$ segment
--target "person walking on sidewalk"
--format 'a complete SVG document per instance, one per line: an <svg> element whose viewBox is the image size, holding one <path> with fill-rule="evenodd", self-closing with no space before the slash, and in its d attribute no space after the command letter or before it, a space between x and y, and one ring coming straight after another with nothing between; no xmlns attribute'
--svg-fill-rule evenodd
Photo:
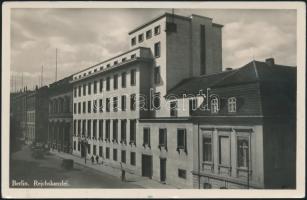
<svg viewBox="0 0 307 200"><path fill-rule="evenodd" d="M121 178L122 182L126 181L125 175L125 171L122 165L122 162L120 162L121 172Z"/></svg>

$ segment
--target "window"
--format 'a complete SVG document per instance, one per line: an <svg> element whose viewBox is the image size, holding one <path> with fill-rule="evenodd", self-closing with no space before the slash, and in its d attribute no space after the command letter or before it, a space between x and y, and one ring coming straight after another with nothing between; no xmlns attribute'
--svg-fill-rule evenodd
<svg viewBox="0 0 307 200"><path fill-rule="evenodd" d="M116 112L118 111L118 97L113 97L113 111Z"/></svg>
<svg viewBox="0 0 307 200"><path fill-rule="evenodd" d="M131 94L130 97L130 110L135 110L136 108L136 95L135 94Z"/></svg>
<svg viewBox="0 0 307 200"><path fill-rule="evenodd" d="M127 151L123 150L121 152L121 161L122 163L126 163L126 152Z"/></svg>
<svg viewBox="0 0 307 200"><path fill-rule="evenodd" d="M111 141L116 142L118 141L118 120L113 120L113 140Z"/></svg>
<svg viewBox="0 0 307 200"><path fill-rule="evenodd" d="M178 169L178 177L185 179L186 179L186 170L180 169Z"/></svg>
<svg viewBox="0 0 307 200"><path fill-rule="evenodd" d="M78 120L78 134L80 137L81 133L81 120Z"/></svg>
<svg viewBox="0 0 307 200"><path fill-rule="evenodd" d="M92 137L91 134L91 120L88 120L87 123L87 135L88 137Z"/></svg>
<svg viewBox="0 0 307 200"><path fill-rule="evenodd" d="M106 82L106 90L109 91L110 89L110 77L107 77Z"/></svg>
<svg viewBox="0 0 307 200"><path fill-rule="evenodd" d="M177 129L177 149L182 149L186 150L186 138L187 140L186 133L186 129Z"/></svg>
<svg viewBox="0 0 307 200"><path fill-rule="evenodd" d="M97 100L94 100L93 103L93 112L96 113L97 113L97 108L98 104L97 106Z"/></svg>
<svg viewBox="0 0 307 200"><path fill-rule="evenodd" d="M110 120L106 120L106 140L110 140Z"/></svg>
<svg viewBox="0 0 307 200"><path fill-rule="evenodd" d="M154 45L154 56L156 57L160 57L160 42L156 43Z"/></svg>
<svg viewBox="0 0 307 200"><path fill-rule="evenodd" d="M148 145L150 148L150 128L147 128L147 127L143 129L143 146Z"/></svg>
<svg viewBox="0 0 307 200"><path fill-rule="evenodd" d="M126 133L127 121L125 120L121 120L121 144L122 142L126 143Z"/></svg>
<svg viewBox="0 0 307 200"><path fill-rule="evenodd" d="M88 95L92 94L91 93L91 83L88 83Z"/></svg>
<svg viewBox="0 0 307 200"><path fill-rule="evenodd" d="M98 93L97 92L97 81L94 81L94 94Z"/></svg>
<svg viewBox="0 0 307 200"><path fill-rule="evenodd" d="M108 69L111 65L109 64L108 64L106 65Z"/></svg>
<svg viewBox="0 0 307 200"><path fill-rule="evenodd" d="M81 86L82 85L78 86L78 95L80 98L81 94Z"/></svg>
<svg viewBox="0 0 307 200"><path fill-rule="evenodd" d="M132 143L136 143L136 120L130 120L130 142Z"/></svg>
<svg viewBox="0 0 307 200"><path fill-rule="evenodd" d="M156 92L158 93L154 93L153 99L154 97L153 101L153 105L155 110L159 110L160 108L160 92Z"/></svg>
<svg viewBox="0 0 307 200"><path fill-rule="evenodd" d="M131 152L130 155L130 164L134 166L136 165L136 153L135 152Z"/></svg>
<svg viewBox="0 0 307 200"><path fill-rule="evenodd" d="M150 39L152 36L152 30L148 30L147 32L146 30L146 39Z"/></svg>
<svg viewBox="0 0 307 200"><path fill-rule="evenodd" d="M91 154L91 144L88 144L88 154Z"/></svg>
<svg viewBox="0 0 307 200"><path fill-rule="evenodd" d="M211 112L213 113L217 113L219 109L218 103L218 99L215 97L211 100Z"/></svg>
<svg viewBox="0 0 307 200"><path fill-rule="evenodd" d="M99 99L99 112L103 112L103 100L101 99Z"/></svg>
<svg viewBox="0 0 307 200"><path fill-rule="evenodd" d="M248 138L240 137L238 137L237 144L237 166L240 168L248 168L249 156L249 142Z"/></svg>
<svg viewBox="0 0 307 200"><path fill-rule="evenodd" d="M193 110L194 112L197 108L197 99L195 98L191 99L189 101L189 110L190 116Z"/></svg>
<svg viewBox="0 0 307 200"><path fill-rule="evenodd" d="M141 41L142 43L144 39L144 35L142 34L141 34L139 35L138 36L138 40L139 44Z"/></svg>
<svg viewBox="0 0 307 200"><path fill-rule="evenodd" d="M160 24L158 27L157 25L154 29L154 34L156 35L160 34Z"/></svg>
<svg viewBox="0 0 307 200"><path fill-rule="evenodd" d="M232 97L228 99L228 112L234 113L235 111L236 113L236 98L234 97Z"/></svg>
<svg viewBox="0 0 307 200"><path fill-rule="evenodd" d="M122 88L126 88L126 72L123 72L121 78L122 78L121 82L122 86Z"/></svg>
<svg viewBox="0 0 307 200"><path fill-rule="evenodd" d="M118 88L118 76L116 73L113 77L113 88L116 89Z"/></svg>
<svg viewBox="0 0 307 200"><path fill-rule="evenodd" d="M96 155L96 145L93 145L93 155Z"/></svg>
<svg viewBox="0 0 307 200"><path fill-rule="evenodd" d="M74 120L74 129L73 127L74 131L74 135L77 135L77 122L78 121Z"/></svg>
<svg viewBox="0 0 307 200"><path fill-rule="evenodd" d="M74 91L74 97L77 97L77 88L75 86Z"/></svg>
<svg viewBox="0 0 307 200"><path fill-rule="evenodd" d="M113 160L116 161L117 161L117 149L113 149Z"/></svg>
<svg viewBox="0 0 307 200"><path fill-rule="evenodd" d="M99 156L102 157L103 157L103 147L101 146L99 146Z"/></svg>
<svg viewBox="0 0 307 200"><path fill-rule="evenodd" d="M117 65L118 63L118 61L114 61L114 65Z"/></svg>
<svg viewBox="0 0 307 200"><path fill-rule="evenodd" d="M100 88L100 92L102 92L103 88L103 79L100 79L100 85L99 83Z"/></svg>
<svg viewBox="0 0 307 200"><path fill-rule="evenodd" d="M125 62L126 60L126 58L122 58L122 62Z"/></svg>
<svg viewBox="0 0 307 200"><path fill-rule="evenodd" d="M74 105L74 114L78 113L77 112L77 108L75 107L77 107L75 102Z"/></svg>
<svg viewBox="0 0 307 200"><path fill-rule="evenodd" d="M103 120L99 120L99 138L102 139L103 139Z"/></svg>
<svg viewBox="0 0 307 200"><path fill-rule="evenodd" d="M130 78L130 83L132 86L136 84L136 71L137 70L133 69L131 71L131 78L130 76L131 80Z"/></svg>
<svg viewBox="0 0 307 200"><path fill-rule="evenodd" d="M134 46L136 43L136 38L134 36L131 40L131 46Z"/></svg>
<svg viewBox="0 0 307 200"><path fill-rule="evenodd" d="M230 141L228 136L219 136L219 164L223 166L229 166L230 164Z"/></svg>
<svg viewBox="0 0 307 200"><path fill-rule="evenodd" d="M159 146L162 146L167 147L167 129L165 128L161 129L159 129Z"/></svg>
<svg viewBox="0 0 307 200"><path fill-rule="evenodd" d="M131 56L131 60L132 59L136 58L136 54L132 54Z"/></svg>
<svg viewBox="0 0 307 200"><path fill-rule="evenodd" d="M83 102L82 105L82 109L83 113L86 113L86 102Z"/></svg>
<svg viewBox="0 0 307 200"><path fill-rule="evenodd" d="M78 105L78 114L82 113L81 112L81 102L79 102Z"/></svg>
<svg viewBox="0 0 307 200"><path fill-rule="evenodd" d="M86 130L86 120L82 120L82 136L85 136Z"/></svg>
<svg viewBox="0 0 307 200"><path fill-rule="evenodd" d="M121 110L124 111L126 110L126 96L124 95L122 96L121 97Z"/></svg>
<svg viewBox="0 0 307 200"><path fill-rule="evenodd" d="M110 98L106 98L106 112L110 112Z"/></svg>
<svg viewBox="0 0 307 200"><path fill-rule="evenodd" d="M160 76L160 66L158 66L154 68L154 83L156 84L160 84L161 79Z"/></svg>
<svg viewBox="0 0 307 200"><path fill-rule="evenodd" d="M88 113L91 113L91 108L92 110L91 105L91 101L88 101Z"/></svg>
<svg viewBox="0 0 307 200"><path fill-rule="evenodd" d="M86 94L86 86L87 85L83 84L83 96L87 95Z"/></svg>
<svg viewBox="0 0 307 200"><path fill-rule="evenodd" d="M78 143L78 151L80 151L81 147L81 145L79 141Z"/></svg>
<svg viewBox="0 0 307 200"><path fill-rule="evenodd" d="M106 159L109 159L110 157L110 148L108 147L106 147Z"/></svg>
<svg viewBox="0 0 307 200"><path fill-rule="evenodd" d="M171 102L170 103L170 116L173 117L177 117L178 114L177 109L178 109L177 106L178 108L177 101L173 101Z"/></svg>
<svg viewBox="0 0 307 200"><path fill-rule="evenodd" d="M212 138L208 136L204 136L206 137L203 137L203 162L212 162Z"/></svg>
<svg viewBox="0 0 307 200"><path fill-rule="evenodd" d="M97 120L95 120L97 119L93 120L93 137L97 138Z"/></svg>

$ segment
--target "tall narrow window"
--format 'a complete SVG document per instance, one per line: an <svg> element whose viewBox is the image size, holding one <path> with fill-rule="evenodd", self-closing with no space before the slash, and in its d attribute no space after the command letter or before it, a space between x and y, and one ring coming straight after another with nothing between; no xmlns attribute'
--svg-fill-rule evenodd
<svg viewBox="0 0 307 200"><path fill-rule="evenodd" d="M74 97L77 97L77 89L78 88L74 87Z"/></svg>
<svg viewBox="0 0 307 200"><path fill-rule="evenodd" d="M93 137L96 138L97 138L97 120L95 120L97 119L93 120Z"/></svg>
<svg viewBox="0 0 307 200"><path fill-rule="evenodd" d="M178 107L178 105L177 101L174 101L170 102L170 116L173 117L177 117L178 113L177 114Z"/></svg>
<svg viewBox="0 0 307 200"><path fill-rule="evenodd" d="M101 93L103 90L103 79L100 79L100 85L99 83L100 91Z"/></svg>
<svg viewBox="0 0 307 200"><path fill-rule="evenodd" d="M99 146L99 156L102 157L103 157L103 147L101 146Z"/></svg>
<svg viewBox="0 0 307 200"><path fill-rule="evenodd" d="M116 73L113 77L113 88L116 89L118 88L118 76Z"/></svg>
<svg viewBox="0 0 307 200"><path fill-rule="evenodd" d="M248 138L240 137L238 137L237 144L237 166L240 168L248 168L249 156L249 142Z"/></svg>
<svg viewBox="0 0 307 200"><path fill-rule="evenodd" d="M97 100L94 100L93 103L93 112L96 113L97 113L97 109L98 105L97 104Z"/></svg>
<svg viewBox="0 0 307 200"><path fill-rule="evenodd" d="M135 94L131 94L130 97L130 110L134 111L136 108L136 95Z"/></svg>
<svg viewBox="0 0 307 200"><path fill-rule="evenodd" d="M228 112L234 113L235 111L236 113L236 98L234 97L232 97L228 99Z"/></svg>
<svg viewBox="0 0 307 200"><path fill-rule="evenodd" d="M136 144L136 120L130 120L130 143L132 143Z"/></svg>
<svg viewBox="0 0 307 200"><path fill-rule="evenodd" d="M118 111L118 97L113 97L113 111L116 112Z"/></svg>
<svg viewBox="0 0 307 200"><path fill-rule="evenodd" d="M77 122L78 121L74 120L74 135L77 135Z"/></svg>
<svg viewBox="0 0 307 200"><path fill-rule="evenodd" d="M146 30L146 39L150 39L152 36L152 30L148 30L147 32Z"/></svg>
<svg viewBox="0 0 307 200"><path fill-rule="evenodd" d="M83 96L87 95L86 94L86 84L83 84Z"/></svg>
<svg viewBox="0 0 307 200"><path fill-rule="evenodd" d="M113 149L113 160L116 161L117 161L117 149Z"/></svg>
<svg viewBox="0 0 307 200"><path fill-rule="evenodd" d="M78 136L82 135L81 134L81 120L78 120Z"/></svg>
<svg viewBox="0 0 307 200"><path fill-rule="evenodd" d="M91 83L88 83L88 95L92 94L91 93Z"/></svg>
<svg viewBox="0 0 307 200"><path fill-rule="evenodd" d="M127 120L121 120L121 143L125 143L126 145L126 134Z"/></svg>
<svg viewBox="0 0 307 200"><path fill-rule="evenodd" d="M98 93L97 92L97 81L95 79L94 84L94 94Z"/></svg>
<svg viewBox="0 0 307 200"><path fill-rule="evenodd" d="M110 89L110 77L107 77L106 80L106 90L109 91Z"/></svg>
<svg viewBox="0 0 307 200"><path fill-rule="evenodd" d="M92 110L91 105L91 101L88 101L88 113L91 113L91 108Z"/></svg>
<svg viewBox="0 0 307 200"><path fill-rule="evenodd" d="M134 36L131 40L131 46L137 45L136 44L136 38Z"/></svg>
<svg viewBox="0 0 307 200"><path fill-rule="evenodd" d="M101 99L99 99L99 112L103 112L103 100Z"/></svg>
<svg viewBox="0 0 307 200"><path fill-rule="evenodd" d="M154 92L153 101L154 110L159 110L160 108L160 92L156 92L155 94Z"/></svg>
<svg viewBox="0 0 307 200"><path fill-rule="evenodd" d="M122 88L126 88L126 72L123 72L121 76L121 80Z"/></svg>
<svg viewBox="0 0 307 200"><path fill-rule="evenodd" d="M156 35L160 34L160 24L158 27L157 25L154 29L154 34Z"/></svg>
<svg viewBox="0 0 307 200"><path fill-rule="evenodd" d="M99 137L102 141L103 137L103 120L99 120L99 136L98 139Z"/></svg>
<svg viewBox="0 0 307 200"><path fill-rule="evenodd" d="M110 148L108 147L106 147L106 159L110 159Z"/></svg>
<svg viewBox="0 0 307 200"><path fill-rule="evenodd" d="M77 107L75 102L74 104L74 114L78 113L77 112Z"/></svg>
<svg viewBox="0 0 307 200"><path fill-rule="evenodd" d="M203 162L212 162L212 138L208 136L204 136L206 137L203 137Z"/></svg>
<svg viewBox="0 0 307 200"><path fill-rule="evenodd" d="M130 164L133 166L137 165L136 164L136 153L135 152L131 152L130 155Z"/></svg>
<svg viewBox="0 0 307 200"><path fill-rule="evenodd" d="M228 136L219 136L219 164L223 166L229 166L230 164L230 141Z"/></svg>
<svg viewBox="0 0 307 200"><path fill-rule="evenodd" d="M105 130L106 134L106 140L108 140L109 142L110 138L110 120L106 120L106 132Z"/></svg>
<svg viewBox="0 0 307 200"><path fill-rule="evenodd" d="M82 136L86 136L86 120L82 120Z"/></svg>
<svg viewBox="0 0 307 200"><path fill-rule="evenodd" d="M82 105L82 109L83 113L86 113L86 102L83 102Z"/></svg>
<svg viewBox="0 0 307 200"><path fill-rule="evenodd" d="M161 46L160 42L158 42L154 44L154 56L156 57L160 57L161 50Z"/></svg>
<svg viewBox="0 0 307 200"><path fill-rule="evenodd" d="M143 130L143 144L144 148L146 144L147 145L150 147L150 128L145 127Z"/></svg>
<svg viewBox="0 0 307 200"><path fill-rule="evenodd" d="M112 141L114 142L118 142L118 120L113 120L113 137Z"/></svg>
<svg viewBox="0 0 307 200"><path fill-rule="evenodd" d="M78 96L81 97L81 84L78 88Z"/></svg>
<svg viewBox="0 0 307 200"><path fill-rule="evenodd" d="M110 98L106 98L106 112L110 112Z"/></svg>
<svg viewBox="0 0 307 200"><path fill-rule="evenodd" d="M161 129L159 129L159 147L167 147L167 129L165 128Z"/></svg>
<svg viewBox="0 0 307 200"><path fill-rule="evenodd" d="M124 111L126 110L126 96L124 95L122 96L121 97L121 110Z"/></svg>
<svg viewBox="0 0 307 200"><path fill-rule="evenodd" d="M78 114L82 113L81 112L81 102L79 102L78 105Z"/></svg>
<svg viewBox="0 0 307 200"><path fill-rule="evenodd" d="M93 155L96 155L96 145L93 145Z"/></svg>
<svg viewBox="0 0 307 200"><path fill-rule="evenodd" d="M201 71L201 75L206 74L206 36L205 25L200 25L200 57Z"/></svg>
<svg viewBox="0 0 307 200"><path fill-rule="evenodd" d="M87 123L87 136L91 138L92 138L91 125L91 120L88 120Z"/></svg>
<svg viewBox="0 0 307 200"><path fill-rule="evenodd" d="M130 82L132 86L136 84L136 70L134 69L132 69L130 73L130 79L131 77Z"/></svg>
<svg viewBox="0 0 307 200"><path fill-rule="evenodd" d="M215 97L211 99L211 112L213 113L217 113L219 110L219 103L217 98Z"/></svg>
<svg viewBox="0 0 307 200"><path fill-rule="evenodd" d="M123 150L121 152L121 161L122 163L126 163L126 152L127 151Z"/></svg>
<svg viewBox="0 0 307 200"><path fill-rule="evenodd" d="M177 150L182 149L186 151L187 151L187 142L186 129L177 129Z"/></svg>
<svg viewBox="0 0 307 200"><path fill-rule="evenodd" d="M160 78L161 80L160 75L160 66L158 66L154 68L154 83L156 84L160 84Z"/></svg>

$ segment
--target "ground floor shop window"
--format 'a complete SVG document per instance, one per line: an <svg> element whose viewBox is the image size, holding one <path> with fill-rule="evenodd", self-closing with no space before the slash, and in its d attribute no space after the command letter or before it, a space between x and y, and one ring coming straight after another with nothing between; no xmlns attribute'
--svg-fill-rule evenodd
<svg viewBox="0 0 307 200"><path fill-rule="evenodd" d="M186 179L186 170L180 169L178 169L178 177L185 179Z"/></svg>

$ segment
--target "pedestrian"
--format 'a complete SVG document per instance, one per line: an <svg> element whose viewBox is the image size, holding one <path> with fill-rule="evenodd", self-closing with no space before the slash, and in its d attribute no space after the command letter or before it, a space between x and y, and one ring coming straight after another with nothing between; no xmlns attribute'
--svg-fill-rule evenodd
<svg viewBox="0 0 307 200"><path fill-rule="evenodd" d="M125 175L125 171L123 167L121 162L120 161L121 173L121 178L122 182L126 181Z"/></svg>
<svg viewBox="0 0 307 200"><path fill-rule="evenodd" d="M99 157L100 156L96 155L96 159L97 165L99 162Z"/></svg>
<svg viewBox="0 0 307 200"><path fill-rule="evenodd" d="M93 165L95 160L93 154L91 158L92 163Z"/></svg>

